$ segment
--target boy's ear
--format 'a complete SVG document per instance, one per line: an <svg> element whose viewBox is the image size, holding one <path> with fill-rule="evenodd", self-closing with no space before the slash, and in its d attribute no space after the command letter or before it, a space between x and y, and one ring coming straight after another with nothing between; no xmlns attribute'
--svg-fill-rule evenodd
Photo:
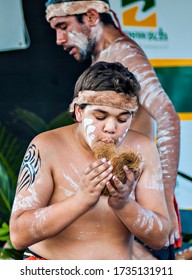
<svg viewBox="0 0 192 280"><path fill-rule="evenodd" d="M97 25L99 19L99 15L97 11L93 9L89 9L86 14L86 21L87 23L90 27L95 26L96 26L96 23Z"/></svg>
<svg viewBox="0 0 192 280"><path fill-rule="evenodd" d="M76 104L75 107L75 112L76 120L77 122L81 122L82 120L82 110L79 105Z"/></svg>

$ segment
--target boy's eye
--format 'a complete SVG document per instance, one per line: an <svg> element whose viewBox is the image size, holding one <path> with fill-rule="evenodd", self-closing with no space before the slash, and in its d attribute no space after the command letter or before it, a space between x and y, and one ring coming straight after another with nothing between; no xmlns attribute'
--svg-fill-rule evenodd
<svg viewBox="0 0 192 280"><path fill-rule="evenodd" d="M124 119L118 119L119 124L120 123L124 123L127 122L128 118Z"/></svg>
<svg viewBox="0 0 192 280"><path fill-rule="evenodd" d="M94 117L98 120L104 120L105 118L105 116L103 115L97 115Z"/></svg>
<svg viewBox="0 0 192 280"><path fill-rule="evenodd" d="M119 123L123 123L127 122L132 115L131 113L129 114L125 115L127 116L122 116L117 119Z"/></svg>

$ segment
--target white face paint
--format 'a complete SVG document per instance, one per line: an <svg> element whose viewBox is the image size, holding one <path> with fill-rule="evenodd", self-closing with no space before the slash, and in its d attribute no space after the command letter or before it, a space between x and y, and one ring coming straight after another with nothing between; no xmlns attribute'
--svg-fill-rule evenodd
<svg viewBox="0 0 192 280"><path fill-rule="evenodd" d="M93 121L92 119L86 118L83 120L83 124L84 130L85 138L89 146L91 147L91 145L93 141L95 138L94 132L96 128L93 124L92 126Z"/></svg>
<svg viewBox="0 0 192 280"><path fill-rule="evenodd" d="M125 132L122 136L118 138L118 143L121 143L124 139L126 136L129 129L127 128Z"/></svg>
<svg viewBox="0 0 192 280"><path fill-rule="evenodd" d="M88 43L89 45L88 38L82 33L78 33L80 32L73 31L73 34L72 32L68 32L68 36L69 44L70 46L74 46L78 48L83 57L86 57L87 52L88 48Z"/></svg>
<svg viewBox="0 0 192 280"><path fill-rule="evenodd" d="M95 23L95 27L92 27L91 30L91 36L92 40L95 40L93 41L98 42L101 38L103 35L103 29L100 24L97 23L99 23L99 19L97 19Z"/></svg>

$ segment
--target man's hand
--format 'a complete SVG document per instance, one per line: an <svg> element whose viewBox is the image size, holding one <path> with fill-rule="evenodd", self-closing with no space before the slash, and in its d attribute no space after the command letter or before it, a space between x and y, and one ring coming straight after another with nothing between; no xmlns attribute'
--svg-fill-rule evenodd
<svg viewBox="0 0 192 280"><path fill-rule="evenodd" d="M171 225L171 229L169 237L169 241L170 245L176 243L174 242L180 238L179 228L178 221L178 220L174 205L172 201L171 202L167 202L167 206L170 217L171 223L172 223Z"/></svg>

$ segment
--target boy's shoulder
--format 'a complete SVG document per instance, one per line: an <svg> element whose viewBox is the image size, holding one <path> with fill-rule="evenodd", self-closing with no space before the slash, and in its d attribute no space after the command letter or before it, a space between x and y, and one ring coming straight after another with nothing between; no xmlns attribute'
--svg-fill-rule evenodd
<svg viewBox="0 0 192 280"><path fill-rule="evenodd" d="M139 132L135 131L130 129L124 142L125 142L125 144L130 146L131 147L138 147L142 150L150 150L151 147L153 149L155 145L155 141L152 140L148 137Z"/></svg>
<svg viewBox="0 0 192 280"><path fill-rule="evenodd" d="M38 146L38 147L45 148L57 147L57 145L61 144L65 144L67 138L69 133L69 129L66 125L66 127L62 127L51 130L46 131L41 133L34 137L32 141L30 142L32 143Z"/></svg>

